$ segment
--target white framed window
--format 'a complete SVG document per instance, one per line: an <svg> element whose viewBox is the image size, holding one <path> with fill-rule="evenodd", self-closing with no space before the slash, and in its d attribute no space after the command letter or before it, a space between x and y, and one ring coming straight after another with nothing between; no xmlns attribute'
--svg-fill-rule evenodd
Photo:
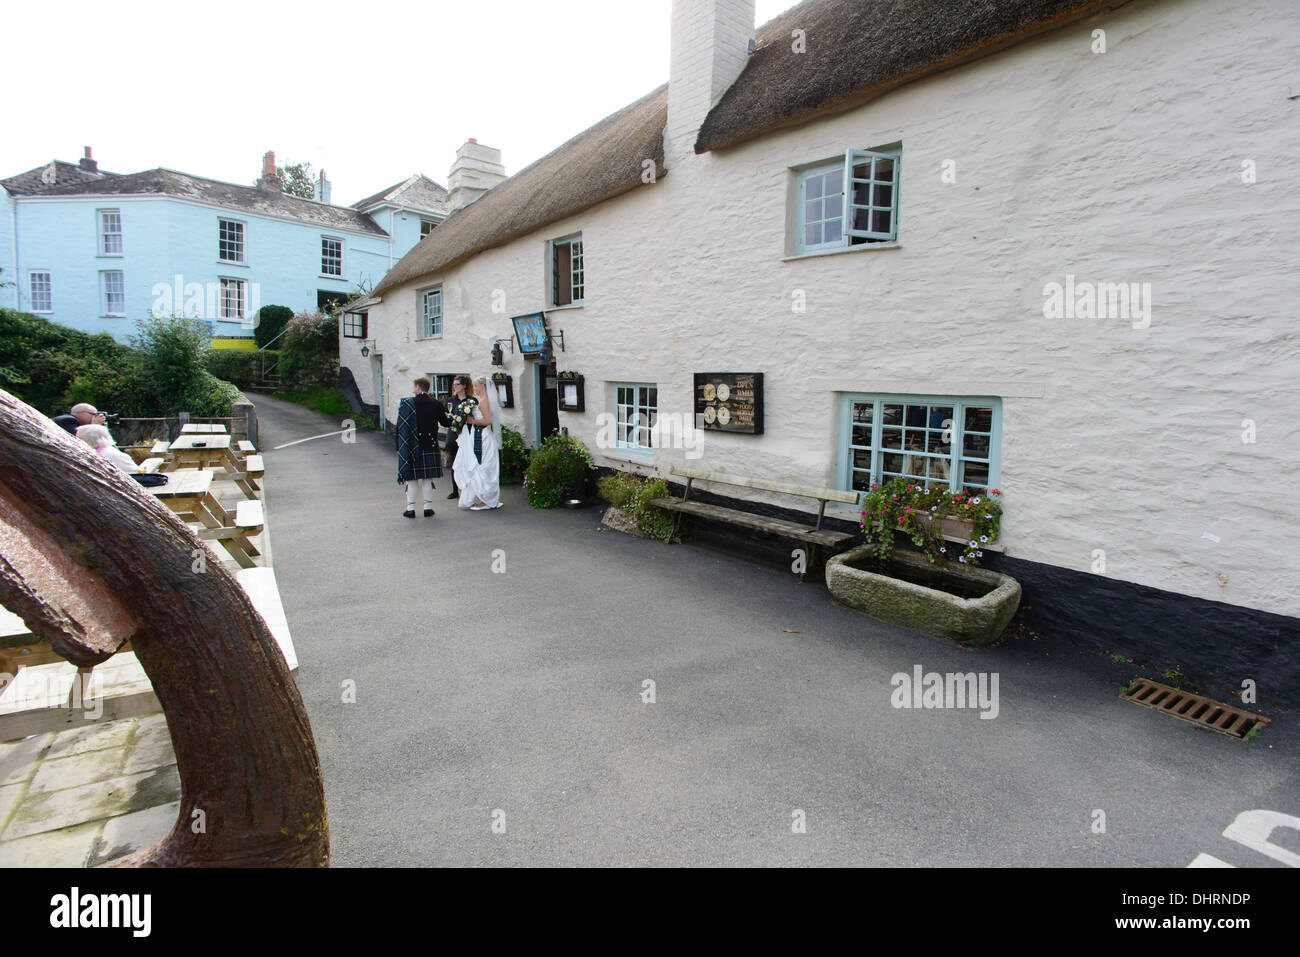
<svg viewBox="0 0 1300 957"><path fill-rule="evenodd" d="M343 239L331 237L322 237L321 244L321 272L323 276L338 277L343 277Z"/></svg>
<svg viewBox="0 0 1300 957"><path fill-rule="evenodd" d="M247 318L246 314L247 302L247 283L243 279L228 277L220 277L219 318L223 320L233 320L242 321Z"/></svg>
<svg viewBox="0 0 1300 957"><path fill-rule="evenodd" d="M98 211L99 231L99 255L104 256L123 256L123 243L122 224L120 210L116 209L102 209Z"/></svg>
<svg viewBox="0 0 1300 957"><path fill-rule="evenodd" d="M856 491L868 491L872 483L882 483L899 476L929 487L943 486L953 490L981 490L999 486L1002 409L999 397L974 397L849 394L844 397L842 411L842 486Z"/></svg>
<svg viewBox="0 0 1300 957"><path fill-rule="evenodd" d="M616 383L614 387L615 407L615 448L638 454L650 454L653 450L653 431L657 418L657 386L652 383Z"/></svg>
<svg viewBox="0 0 1300 957"><path fill-rule="evenodd" d="M897 240L900 149L878 151L849 149L842 158L802 170L797 177L796 201L797 205L796 250L803 253L870 243L891 242Z"/></svg>
<svg viewBox="0 0 1300 957"><path fill-rule="evenodd" d="M434 221L425 219L421 219L420 224L420 238L422 239L435 229L438 224Z"/></svg>
<svg viewBox="0 0 1300 957"><path fill-rule="evenodd" d="M438 338L442 336L443 323L442 292L441 286L421 292L421 338Z"/></svg>
<svg viewBox="0 0 1300 957"><path fill-rule="evenodd" d="M121 317L125 315L125 294L124 273L120 271L100 271L100 279L102 315L106 317Z"/></svg>
<svg viewBox="0 0 1300 957"><path fill-rule="evenodd" d="M244 223L232 220L219 219L219 248L218 257L221 262L245 264L245 244Z"/></svg>
<svg viewBox="0 0 1300 957"><path fill-rule="evenodd" d="M52 277L51 272L42 270L29 271L29 299L31 313L47 313L52 312Z"/></svg>
<svg viewBox="0 0 1300 957"><path fill-rule="evenodd" d="M551 246L551 305L556 306L582 304L585 296L585 279L583 245L581 234L552 241Z"/></svg>

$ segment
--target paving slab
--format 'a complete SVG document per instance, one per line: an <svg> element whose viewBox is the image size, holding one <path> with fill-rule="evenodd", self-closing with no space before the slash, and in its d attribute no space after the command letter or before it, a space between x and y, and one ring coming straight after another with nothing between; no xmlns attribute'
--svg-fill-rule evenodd
<svg viewBox="0 0 1300 957"><path fill-rule="evenodd" d="M102 822L91 822L74 827L37 834L20 839L0 842L0 867L36 867L65 868L84 867L90 858L102 826Z"/></svg>
<svg viewBox="0 0 1300 957"><path fill-rule="evenodd" d="M113 818L105 822L102 834L90 861L90 866L100 866L139 850L153 846L169 833L176 822L180 807L179 800L169 803Z"/></svg>
<svg viewBox="0 0 1300 957"><path fill-rule="evenodd" d="M61 829L153 807L178 799L180 795L179 773L174 765L139 774L121 776L77 787L31 795L20 806L5 831L6 840Z"/></svg>
<svg viewBox="0 0 1300 957"><path fill-rule="evenodd" d="M135 729L135 719L125 719L88 725L56 733L54 740L51 744L46 759L55 759L98 750L121 747L128 741Z"/></svg>
<svg viewBox="0 0 1300 957"><path fill-rule="evenodd" d="M27 781L35 774L35 763L48 747L54 735L49 733L26 737L14 742L0 742L0 786Z"/></svg>
<svg viewBox="0 0 1300 957"><path fill-rule="evenodd" d="M123 762L128 749L122 747L88 751L57 759L46 759L40 763L29 786L29 798L42 793L78 787L94 782L116 777L123 773Z"/></svg>

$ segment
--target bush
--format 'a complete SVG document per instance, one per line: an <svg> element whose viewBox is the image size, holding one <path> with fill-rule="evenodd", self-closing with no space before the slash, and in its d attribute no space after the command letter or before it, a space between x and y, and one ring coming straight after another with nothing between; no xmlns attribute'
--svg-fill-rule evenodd
<svg viewBox="0 0 1300 957"><path fill-rule="evenodd" d="M319 388L338 388L338 318L321 312L309 313L304 312L296 315L289 321L285 334L280 341L281 360L279 370L282 382L289 391L309 391Z"/></svg>
<svg viewBox="0 0 1300 957"><path fill-rule="evenodd" d="M176 316L148 318L137 323L137 333L131 341L139 355L140 370L144 378L141 384L162 416L183 411L199 411L188 407L191 393L206 393L210 374L206 368L211 336L210 327L203 321Z"/></svg>
<svg viewBox="0 0 1300 957"><path fill-rule="evenodd" d="M502 448L500 452L500 482L505 483L513 483L521 479L529 464L529 451L524 445L522 437L518 432L503 426L502 431Z"/></svg>
<svg viewBox="0 0 1300 957"><path fill-rule="evenodd" d="M620 473L603 477L598 484L598 490L603 498L632 519L642 534L649 538L662 541L672 541L672 519L664 509L650 504L655 499L669 497L669 490L665 481L658 478L646 479L634 473Z"/></svg>
<svg viewBox="0 0 1300 957"><path fill-rule="evenodd" d="M139 377L133 351L104 333L93 335L56 324L37 316L0 308L0 385L33 407L51 416L66 412L71 404L85 401L105 410L126 414L146 414L150 411L149 400L138 388Z"/></svg>
<svg viewBox="0 0 1300 957"><path fill-rule="evenodd" d="M261 380L261 369L262 355L257 352L230 350L211 350L206 358L206 370L217 378L233 384L241 389L249 389L259 384Z"/></svg>
<svg viewBox="0 0 1300 957"><path fill-rule="evenodd" d="M281 334L294 315L292 309L278 305L268 305L262 307L258 312L254 330L255 340L259 349L264 348Z"/></svg>
<svg viewBox="0 0 1300 957"><path fill-rule="evenodd" d="M558 433L548 437L532 454L524 479L524 487L529 504L536 508L552 508L557 506L562 498L571 493L580 491L594 465L589 450L575 438Z"/></svg>

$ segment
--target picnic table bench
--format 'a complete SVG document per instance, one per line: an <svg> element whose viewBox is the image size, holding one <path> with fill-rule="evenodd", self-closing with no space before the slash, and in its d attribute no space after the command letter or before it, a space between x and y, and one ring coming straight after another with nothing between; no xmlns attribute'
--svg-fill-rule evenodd
<svg viewBox="0 0 1300 957"><path fill-rule="evenodd" d="M206 424L202 423L187 423L182 426L181 431L181 435L204 434L224 434L228 432L225 424L213 423Z"/></svg>
<svg viewBox="0 0 1300 957"><path fill-rule="evenodd" d="M256 469L247 468L247 457L242 464L231 448L232 441L230 435L206 434L182 435L172 444L166 453L168 460L162 469L167 472L183 468L223 468L249 499L255 498L260 489L255 480L263 474L261 456L247 456L256 459Z"/></svg>
<svg viewBox="0 0 1300 957"><path fill-rule="evenodd" d="M672 536L676 536L678 524L682 515L745 527L806 543L810 547L806 568L812 568L819 545L834 549L855 539L854 533L822 529L826 502L859 503L859 493L811 486L793 485L721 472L713 472L677 466L672 466L671 475L687 479L682 499L673 497L654 499L651 504L674 512ZM815 526L688 499L695 480L777 493L819 501L820 505ZM800 581L804 581L804 573L800 572Z"/></svg>

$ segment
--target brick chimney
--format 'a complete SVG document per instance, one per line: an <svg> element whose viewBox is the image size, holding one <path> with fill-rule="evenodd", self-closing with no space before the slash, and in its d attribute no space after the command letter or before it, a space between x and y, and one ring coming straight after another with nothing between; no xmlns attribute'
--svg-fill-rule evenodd
<svg viewBox="0 0 1300 957"><path fill-rule="evenodd" d="M692 154L699 129L710 110L739 76L749 58L749 40L755 36L755 0L672 0L670 72L665 140L665 165L671 169Z"/></svg>
<svg viewBox="0 0 1300 957"><path fill-rule="evenodd" d="M459 148L448 178L448 208L453 212L472 203L493 187L507 178L502 164L500 150L478 144L477 139L471 138Z"/></svg>
<svg viewBox="0 0 1300 957"><path fill-rule="evenodd" d="M256 185L260 188L271 190L282 191L282 186L276 170L275 155L273 151L269 151L264 154L263 159L262 175L258 180Z"/></svg>
<svg viewBox="0 0 1300 957"><path fill-rule="evenodd" d="M92 157L92 150L90 146L84 146L84 157L79 161L79 167L83 170L89 172L97 172L97 163Z"/></svg>
<svg viewBox="0 0 1300 957"><path fill-rule="evenodd" d="M318 181L315 183L314 194L314 198L318 201L329 205L331 201L331 183L327 180L325 171L321 169Z"/></svg>

